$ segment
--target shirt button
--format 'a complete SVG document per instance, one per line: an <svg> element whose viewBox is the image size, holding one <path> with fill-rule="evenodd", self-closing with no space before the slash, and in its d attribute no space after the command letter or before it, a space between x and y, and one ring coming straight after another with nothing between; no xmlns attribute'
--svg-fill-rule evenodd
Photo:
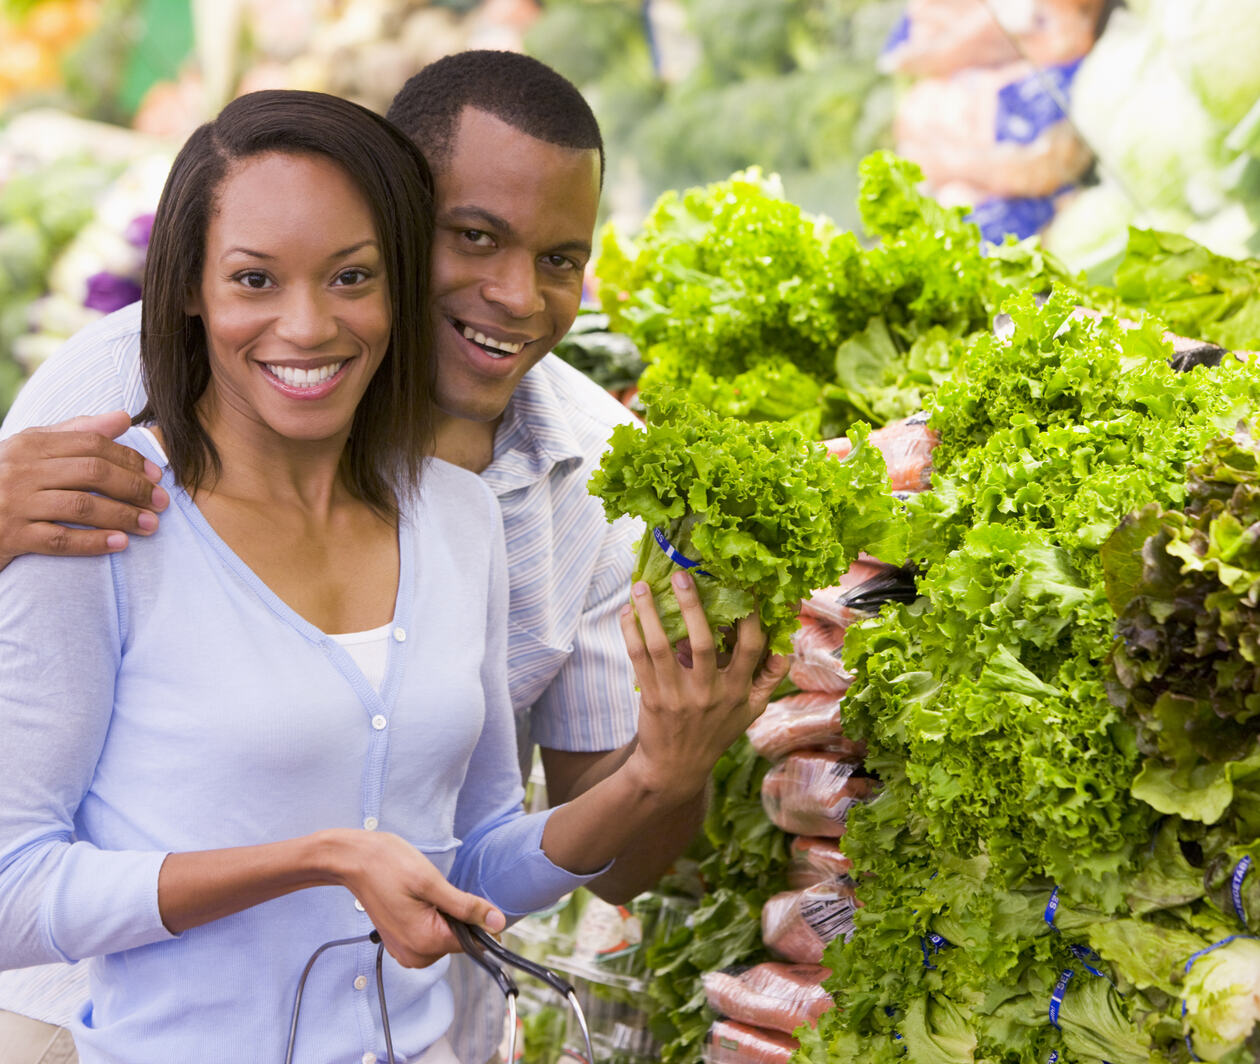
<svg viewBox="0 0 1260 1064"><path fill-rule="evenodd" d="M371 724L374 729L379 731L384 729L387 725L387 720L385 716L379 714L372 717Z"/></svg>
<svg viewBox="0 0 1260 1064"><path fill-rule="evenodd" d="M356 897L354 900L354 906L357 910L361 912L365 912L365 908L363 904Z"/></svg>
<svg viewBox="0 0 1260 1064"><path fill-rule="evenodd" d="M377 1058L375 1054L371 1052L363 1053L362 1059L362 1064L376 1064Z"/></svg>
<svg viewBox="0 0 1260 1064"><path fill-rule="evenodd" d="M366 976L360 975L355 978L353 985L355 989L361 991L367 987L368 983Z"/></svg>
<svg viewBox="0 0 1260 1064"><path fill-rule="evenodd" d="M373 831L377 829L379 825L378 819L371 816L369 816L364 819L363 824L364 830Z"/></svg>
<svg viewBox="0 0 1260 1064"><path fill-rule="evenodd" d="M400 626L395 628L392 633L395 641L400 643L405 641L407 634L405 628Z"/></svg>

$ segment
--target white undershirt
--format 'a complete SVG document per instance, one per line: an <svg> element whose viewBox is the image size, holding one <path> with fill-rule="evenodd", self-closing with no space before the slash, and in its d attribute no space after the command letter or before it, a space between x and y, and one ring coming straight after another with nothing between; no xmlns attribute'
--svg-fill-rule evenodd
<svg viewBox="0 0 1260 1064"><path fill-rule="evenodd" d="M387 658L388 644L393 625L392 621L382 626L371 630L340 634L328 634L332 639L345 648L360 670L379 693L383 682ZM145 434L165 459L166 455L155 434L146 426L138 426L139 431Z"/></svg>
<svg viewBox="0 0 1260 1064"><path fill-rule="evenodd" d="M339 634L329 634L329 637L345 648L360 670L379 693L383 682L387 659L388 647L393 626L393 621L382 626L367 631Z"/></svg>

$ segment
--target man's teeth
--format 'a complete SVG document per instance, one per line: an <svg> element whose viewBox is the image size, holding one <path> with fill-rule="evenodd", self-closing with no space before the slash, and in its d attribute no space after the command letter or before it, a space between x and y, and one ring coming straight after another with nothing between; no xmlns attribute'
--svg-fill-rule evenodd
<svg viewBox="0 0 1260 1064"><path fill-rule="evenodd" d="M266 365L266 369L274 376L290 386L301 388L313 387L328 380L336 374L344 366L344 361L311 369L305 369L288 366Z"/></svg>
<svg viewBox="0 0 1260 1064"><path fill-rule="evenodd" d="M464 337L490 350L507 354L517 354L523 347L524 343L512 343L491 338L465 324L463 331Z"/></svg>

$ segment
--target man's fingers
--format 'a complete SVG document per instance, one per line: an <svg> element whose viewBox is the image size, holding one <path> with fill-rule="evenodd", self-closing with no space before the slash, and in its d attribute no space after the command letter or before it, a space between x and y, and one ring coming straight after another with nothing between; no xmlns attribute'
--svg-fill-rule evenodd
<svg viewBox="0 0 1260 1064"><path fill-rule="evenodd" d="M20 553L66 556L93 556L119 552L127 546L127 535L119 529L73 529L57 524L39 522L27 526L17 539L16 546Z"/></svg>
<svg viewBox="0 0 1260 1064"><path fill-rule="evenodd" d="M112 530L147 535L156 530L160 519L152 511L123 504L103 496L80 491L52 490L39 493L32 501L31 520L37 522L65 522L108 531Z"/></svg>
<svg viewBox="0 0 1260 1064"><path fill-rule="evenodd" d="M761 626L758 612L754 611L739 620L736 625L736 641L734 651L728 669L739 675L751 678L764 652L767 640L766 636Z"/></svg>
<svg viewBox="0 0 1260 1064"><path fill-rule="evenodd" d="M31 431L40 432L58 432L69 431L94 433L112 439L124 433L131 424L131 416L122 409L99 414L76 416L54 425L43 427L35 427Z"/></svg>
<svg viewBox="0 0 1260 1064"><path fill-rule="evenodd" d="M777 687L787 674L790 666L790 658L786 655L770 655L758 673L751 687L749 702L760 713Z"/></svg>
<svg viewBox="0 0 1260 1064"><path fill-rule="evenodd" d="M713 635L693 579L689 573L678 569L671 576L672 589L679 606L688 634L690 645L690 668L700 668L715 663L715 651Z"/></svg>
<svg viewBox="0 0 1260 1064"><path fill-rule="evenodd" d="M166 490L151 480L143 458L134 452L107 441L108 446L121 453L108 456L77 453L67 456L49 456L39 465L40 487L43 491L87 492L103 496L125 506L160 511L170 503ZM122 457L132 455L138 463ZM111 459L123 458L122 464Z"/></svg>
<svg viewBox="0 0 1260 1064"><path fill-rule="evenodd" d="M655 606L651 590L646 581L637 581L632 588L632 595L640 629L642 633L643 642L649 656L656 667L660 668L673 661L673 652L669 641L665 633Z"/></svg>

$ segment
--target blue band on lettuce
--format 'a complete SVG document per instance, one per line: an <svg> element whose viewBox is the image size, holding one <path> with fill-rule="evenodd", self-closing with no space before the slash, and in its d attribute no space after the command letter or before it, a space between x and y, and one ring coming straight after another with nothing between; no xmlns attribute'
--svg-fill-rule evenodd
<svg viewBox="0 0 1260 1064"><path fill-rule="evenodd" d="M688 558L680 553L669 541L661 529L657 526L653 531L653 536L657 544L670 560L685 570L692 570L701 575L712 577L711 573L699 568L700 562Z"/></svg>
<svg viewBox="0 0 1260 1064"><path fill-rule="evenodd" d="M1257 936L1243 935L1231 935L1222 940L1195 953L1185 962L1184 971L1187 976L1194 963L1203 956L1236 940L1243 939L1253 939ZM1190 1031L1186 1030L1184 1034L1184 1040L1191 1057L1195 1061L1201 1060L1194 1051ZM1188 1009L1186 1000L1183 996L1182 1001L1181 1015L1184 1022Z"/></svg>

